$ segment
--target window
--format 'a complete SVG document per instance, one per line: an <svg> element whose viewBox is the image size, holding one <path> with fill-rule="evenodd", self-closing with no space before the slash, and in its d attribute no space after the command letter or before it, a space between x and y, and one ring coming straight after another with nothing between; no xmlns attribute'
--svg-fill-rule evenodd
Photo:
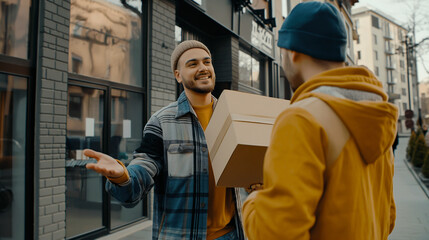
<svg viewBox="0 0 429 240"><path fill-rule="evenodd" d="M403 34L402 30L398 28L398 33L397 31L398 36L398 40L402 42L403 40Z"/></svg>
<svg viewBox="0 0 429 240"><path fill-rule="evenodd" d="M0 239L26 239L23 223L25 219L25 199L32 196L27 196L25 189L26 161L25 153L26 149L27 111L27 78L19 77L0 73Z"/></svg>
<svg viewBox="0 0 429 240"><path fill-rule="evenodd" d="M386 52L391 53L392 53L392 46L391 41L385 41L385 48Z"/></svg>
<svg viewBox="0 0 429 240"><path fill-rule="evenodd" d="M79 74L81 72L82 66L82 58L78 56L74 55L72 57L72 64L71 71L74 73Z"/></svg>
<svg viewBox="0 0 429 240"><path fill-rule="evenodd" d="M139 87L143 86L142 77L142 29L141 18L135 13L127 8L123 7L120 0L77 0L71 2L70 11L69 61L69 72L87 76ZM136 10L141 11L141 2L137 1L127 1L131 5L135 5Z"/></svg>
<svg viewBox="0 0 429 240"><path fill-rule="evenodd" d="M176 47L181 41L182 43L182 29L178 26L176 24L175 29L175 39Z"/></svg>
<svg viewBox="0 0 429 240"><path fill-rule="evenodd" d="M380 28L379 23L379 18L375 16L372 15L371 18L372 16L371 20L372 18L372 26L378 29Z"/></svg>
<svg viewBox="0 0 429 240"><path fill-rule="evenodd" d="M261 76L261 65L259 60L247 53L241 50L239 50L239 82L240 82L251 87L262 91Z"/></svg>
<svg viewBox="0 0 429 240"><path fill-rule="evenodd" d="M394 93L394 85L388 85L388 93Z"/></svg>
<svg viewBox="0 0 429 240"><path fill-rule="evenodd" d="M387 71L387 82L390 83L395 83L396 82L394 78L393 77L393 71Z"/></svg>
<svg viewBox="0 0 429 240"><path fill-rule="evenodd" d="M30 12L31 0L25 1L0 1L0 54L8 56L26 59L28 58L29 33L30 19Z"/></svg>
<svg viewBox="0 0 429 240"><path fill-rule="evenodd" d="M377 45L377 36L374 34L373 33L374 44Z"/></svg>
<svg viewBox="0 0 429 240"><path fill-rule="evenodd" d="M376 51L374 51L375 60L378 60L378 52Z"/></svg>
<svg viewBox="0 0 429 240"><path fill-rule="evenodd" d="M73 94L72 92L69 97L69 107L68 105L69 115L70 117L75 118L81 119L82 113L81 114L82 104L82 96L78 94Z"/></svg>
<svg viewBox="0 0 429 240"><path fill-rule="evenodd" d="M401 74L401 82L404 82L405 84L406 80L405 75L403 74Z"/></svg>
<svg viewBox="0 0 429 240"><path fill-rule="evenodd" d="M139 14L149 10L142 8L142 1L100 0L73 0L70 5L69 67L67 110L66 149L66 217L66 238L88 238L92 236L106 234L125 225L147 217L147 200L140 201L137 206L131 209L124 209L114 198L106 198L104 190L103 178L98 174L85 168L85 164L92 160L82 155L82 149L88 148L106 153L121 161L126 165L132 160L131 154L140 145L145 118L146 92L143 72L146 68L143 50L145 48L142 34L147 31L145 21ZM182 32L180 28L176 28L176 36L182 37ZM121 4L127 2L127 7Z"/></svg>
<svg viewBox="0 0 429 240"><path fill-rule="evenodd" d="M88 163L88 159L82 153L83 149L88 148L98 151L102 151L103 127L104 123L103 119L104 111L104 100L105 92L102 90L77 86L69 86L68 90L69 112L67 119L66 158L66 184L67 188L66 195L66 236L71 237L99 228L103 227L102 216L102 192L103 188L102 183L102 177L98 174L85 168L85 164ZM79 114L81 118L74 118L69 113ZM92 220L84 223L81 221L82 217ZM80 104L76 104L76 99L79 99ZM91 206L87 209L86 205Z"/></svg>
<svg viewBox="0 0 429 240"><path fill-rule="evenodd" d="M394 66L392 62L392 59L390 55L389 55L387 56L386 57L386 66L389 68L393 68Z"/></svg>
<svg viewBox="0 0 429 240"><path fill-rule="evenodd" d="M403 68L405 67L404 60L400 60L400 68L404 69Z"/></svg>
<svg viewBox="0 0 429 240"><path fill-rule="evenodd" d="M379 67L376 66L374 71L376 76L379 76Z"/></svg>
<svg viewBox="0 0 429 240"><path fill-rule="evenodd" d="M407 110L407 103L402 103L402 106L404 111Z"/></svg>
<svg viewBox="0 0 429 240"><path fill-rule="evenodd" d="M390 37L391 37L390 29L390 25L389 22L386 21L384 24L384 32L385 36Z"/></svg>
<svg viewBox="0 0 429 240"><path fill-rule="evenodd" d="M286 0L282 0L282 14L283 18L286 18L288 14L288 4L287 6L288 2L287 4L288 1Z"/></svg>
<svg viewBox="0 0 429 240"><path fill-rule="evenodd" d="M351 41L351 32L349 24L346 22L347 38L347 54L350 55L350 49L352 44L351 43L352 39Z"/></svg>
<svg viewBox="0 0 429 240"><path fill-rule="evenodd" d="M141 105L143 101L143 95L139 93L116 89L112 89L111 94L112 98L111 111L111 130L109 151L109 155L116 159L120 160L126 167L133 158L132 153L141 145L141 132L143 128L142 108L136 108L135 106ZM112 227L117 227L125 225L129 222L137 220L143 216L144 201L140 201L137 206L130 208L123 207L116 199L112 198L111 201L111 223Z"/></svg>
<svg viewBox="0 0 429 240"><path fill-rule="evenodd" d="M359 51L357 52L358 58L359 59L361 59L361 51Z"/></svg>
<svg viewBox="0 0 429 240"><path fill-rule="evenodd" d="M401 91L402 89L402 95L405 96L407 95L406 88L402 88Z"/></svg>

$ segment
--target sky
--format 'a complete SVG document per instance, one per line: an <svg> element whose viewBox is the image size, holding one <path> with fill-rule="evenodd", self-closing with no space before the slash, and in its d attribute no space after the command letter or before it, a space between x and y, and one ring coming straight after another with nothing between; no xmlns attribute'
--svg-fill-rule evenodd
<svg viewBox="0 0 429 240"><path fill-rule="evenodd" d="M429 0L361 0L352 7L355 8L364 6L368 6L380 10L393 18L401 25L406 28L408 27L413 12L415 12L417 21L416 32L416 43L419 43L423 39L429 36ZM418 80L422 83L425 79L429 82L429 39L419 45L417 57L417 62Z"/></svg>

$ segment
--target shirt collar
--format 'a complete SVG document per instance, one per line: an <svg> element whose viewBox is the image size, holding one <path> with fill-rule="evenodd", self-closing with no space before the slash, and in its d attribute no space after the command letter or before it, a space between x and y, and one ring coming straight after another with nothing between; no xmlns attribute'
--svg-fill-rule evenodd
<svg viewBox="0 0 429 240"><path fill-rule="evenodd" d="M196 117L196 114L189 101L184 91L183 91L177 100L178 106L177 105L178 110L176 115L175 118L179 118L189 113L191 113L195 115ZM215 108L217 101L217 100L212 94L213 104L213 109Z"/></svg>

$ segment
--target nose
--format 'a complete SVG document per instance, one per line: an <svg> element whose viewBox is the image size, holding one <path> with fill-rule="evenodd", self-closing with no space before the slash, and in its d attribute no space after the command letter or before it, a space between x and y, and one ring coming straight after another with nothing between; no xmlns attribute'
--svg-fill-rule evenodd
<svg viewBox="0 0 429 240"><path fill-rule="evenodd" d="M199 70L199 72L207 71L208 70L208 66L206 65L202 62L200 62L198 70Z"/></svg>

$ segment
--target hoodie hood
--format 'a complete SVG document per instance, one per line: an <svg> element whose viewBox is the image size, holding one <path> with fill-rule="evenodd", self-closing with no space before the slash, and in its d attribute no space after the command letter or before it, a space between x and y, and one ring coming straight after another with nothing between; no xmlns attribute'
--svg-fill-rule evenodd
<svg viewBox="0 0 429 240"><path fill-rule="evenodd" d="M391 148L396 134L396 125L398 117L398 111L396 106L388 102L388 97L383 89L380 81L367 69L363 67L345 67L327 71L315 76L300 86L296 91L291 100L291 103L310 97L317 97L329 105L343 122L357 145L364 161L369 164L374 162L383 154Z"/></svg>

